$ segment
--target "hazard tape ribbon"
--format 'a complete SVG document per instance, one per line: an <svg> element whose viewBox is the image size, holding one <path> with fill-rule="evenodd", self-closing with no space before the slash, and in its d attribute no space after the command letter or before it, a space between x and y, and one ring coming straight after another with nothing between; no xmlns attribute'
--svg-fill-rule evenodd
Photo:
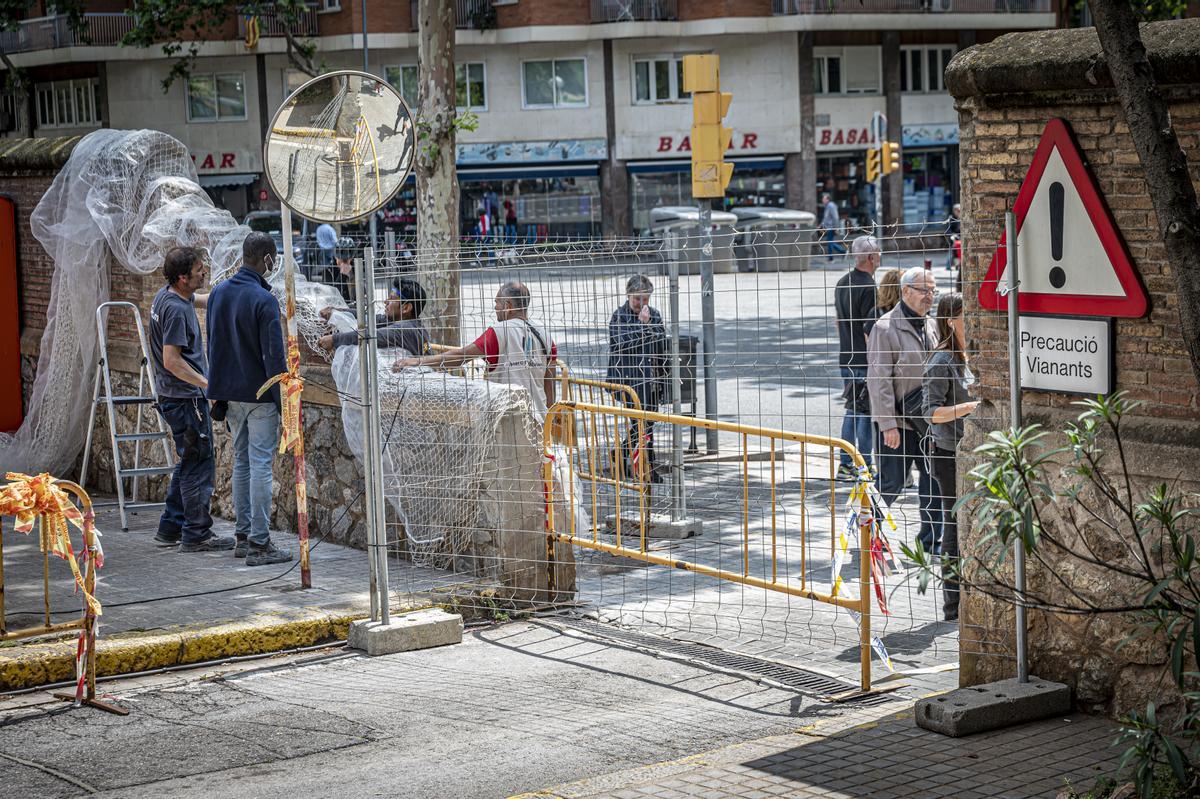
<svg viewBox="0 0 1200 799"><path fill-rule="evenodd" d="M258 391L256 397L260 398L273 386L278 383L281 389L282 430L279 448L280 454L299 446L302 437L301 420L301 398L304 382L299 375L299 352L297 343L294 338L289 338L288 347L288 371L272 376Z"/></svg>

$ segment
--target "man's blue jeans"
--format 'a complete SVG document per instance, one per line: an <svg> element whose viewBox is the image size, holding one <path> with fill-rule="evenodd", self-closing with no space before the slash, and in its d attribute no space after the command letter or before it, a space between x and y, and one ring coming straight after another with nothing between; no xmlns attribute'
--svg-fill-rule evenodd
<svg viewBox="0 0 1200 799"><path fill-rule="evenodd" d="M838 240L838 234L836 230L832 229L827 229L824 238L827 243L827 256L831 258L835 254L842 254L846 253L846 248Z"/></svg>
<svg viewBox="0 0 1200 799"><path fill-rule="evenodd" d="M232 485L236 519L236 538L248 539L251 544L265 547L270 541L269 524L273 487L273 461L279 442L280 410L271 402L255 403L230 401L226 419L233 437L234 455Z"/></svg>
<svg viewBox="0 0 1200 799"><path fill-rule="evenodd" d="M180 399L163 397L159 399L158 410L170 429L179 459L170 480L164 511L160 519L158 531L160 537L167 539L179 538L184 544L206 540L211 534L212 520L210 508L215 470L211 425L207 401L202 398Z"/></svg>
<svg viewBox="0 0 1200 799"><path fill-rule="evenodd" d="M854 445L867 463L871 465L871 459L873 448L873 426L869 414L860 414L848 409L845 413L842 424L840 438ZM847 390L853 378L866 379L866 367L840 367L840 373L843 379L843 388ZM848 453L842 452L840 464L848 468L853 467Z"/></svg>

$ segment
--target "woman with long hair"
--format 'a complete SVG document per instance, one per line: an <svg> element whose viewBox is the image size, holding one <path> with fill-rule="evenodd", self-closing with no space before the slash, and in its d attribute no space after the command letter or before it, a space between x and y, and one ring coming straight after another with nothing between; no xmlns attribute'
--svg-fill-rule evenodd
<svg viewBox="0 0 1200 799"><path fill-rule="evenodd" d="M979 406L979 401L970 399L968 391L974 381L966 354L962 294L955 292L941 296L936 307L937 344L925 367L923 386L923 410L930 423L932 472L938 486L943 520L941 549L944 599L943 610L946 621L958 620L959 584L957 577L959 552L956 519L953 509L957 499L956 448L963 435L963 419Z"/></svg>

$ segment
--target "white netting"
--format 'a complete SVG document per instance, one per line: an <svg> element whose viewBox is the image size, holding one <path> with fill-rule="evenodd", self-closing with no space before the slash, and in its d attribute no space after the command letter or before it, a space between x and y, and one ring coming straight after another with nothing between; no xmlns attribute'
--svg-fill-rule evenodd
<svg viewBox="0 0 1200 799"><path fill-rule="evenodd" d="M31 231L54 261L50 299L29 412L15 435L0 435L0 469L64 475L72 471L85 438L91 385L97 363L95 309L109 298L109 257L130 271L145 275L160 269L164 251L174 245L202 246L210 253L214 277L228 272L239 260L241 242L248 230L238 225L227 212L216 208L195 181L196 173L187 148L168 135L154 131L99 130L82 139L31 215Z"/></svg>

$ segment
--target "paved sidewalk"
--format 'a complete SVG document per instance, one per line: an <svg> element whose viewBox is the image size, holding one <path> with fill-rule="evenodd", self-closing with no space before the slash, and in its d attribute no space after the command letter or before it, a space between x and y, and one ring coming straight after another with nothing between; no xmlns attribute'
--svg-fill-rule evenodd
<svg viewBox="0 0 1200 799"><path fill-rule="evenodd" d="M526 794L512 799L771 799L778 797L797 799L1025 799L1057 797L1068 785L1081 792L1115 770L1122 749L1111 745L1116 737L1116 724L1106 719L1076 714L954 740L918 728L909 710L861 724L862 713L830 720L787 734L729 746L678 760L636 768ZM856 723L850 729L830 729Z"/></svg>

